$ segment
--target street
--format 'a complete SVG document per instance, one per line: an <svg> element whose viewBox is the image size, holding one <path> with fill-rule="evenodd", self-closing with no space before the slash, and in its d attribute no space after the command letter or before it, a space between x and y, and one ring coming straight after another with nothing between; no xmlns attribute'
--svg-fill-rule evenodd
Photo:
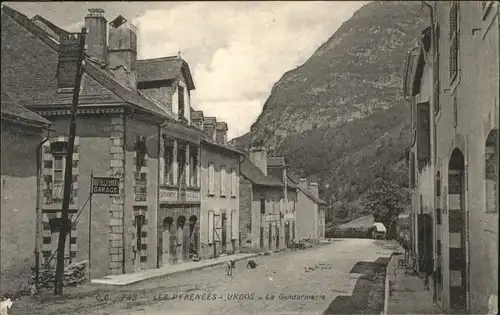
<svg viewBox="0 0 500 315"><path fill-rule="evenodd" d="M227 277L224 266L177 274L164 278L154 279L123 287L113 287L87 284L73 289L66 289L64 298L56 298L47 294L18 301L11 310L11 314L98 314L102 315L135 314L181 315L194 314L234 314L236 309L238 314L367 314L380 313L383 303L383 287L385 268L383 264L369 264L379 258L388 257L392 251L383 242L366 239L338 239L327 245L301 251L282 252L267 256L260 256L254 259L258 265L255 269L246 268L247 260L237 262L235 274Z"/></svg>

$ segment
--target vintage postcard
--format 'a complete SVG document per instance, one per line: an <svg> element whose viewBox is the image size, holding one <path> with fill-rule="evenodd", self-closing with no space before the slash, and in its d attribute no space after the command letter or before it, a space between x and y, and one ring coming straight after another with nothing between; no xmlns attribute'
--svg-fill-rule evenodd
<svg viewBox="0 0 500 315"><path fill-rule="evenodd" d="M264 315L397 314L498 314L498 273L500 58L499 1L294 1L12 2L1 3L1 118L0 315L140 315L260 314Z"/></svg>

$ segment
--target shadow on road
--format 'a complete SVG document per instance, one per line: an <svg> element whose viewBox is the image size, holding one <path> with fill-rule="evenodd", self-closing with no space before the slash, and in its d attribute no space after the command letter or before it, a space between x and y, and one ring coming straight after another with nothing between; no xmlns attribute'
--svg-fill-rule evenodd
<svg viewBox="0 0 500 315"><path fill-rule="evenodd" d="M386 267L389 262L390 258L383 257L379 257L376 261L372 262L360 261L353 267L350 273L363 274L357 281L352 296L339 296L334 299L322 315L341 314L379 314L383 311L384 303L384 291Z"/></svg>

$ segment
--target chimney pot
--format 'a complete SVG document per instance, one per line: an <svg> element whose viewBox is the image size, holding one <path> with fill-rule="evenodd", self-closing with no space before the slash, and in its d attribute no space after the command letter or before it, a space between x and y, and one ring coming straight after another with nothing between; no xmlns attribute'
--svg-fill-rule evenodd
<svg viewBox="0 0 500 315"><path fill-rule="evenodd" d="M97 8L92 9L88 9L89 13L85 18L85 27L87 35L86 40L87 46L86 51L88 55L101 61L102 62L107 62L107 22L104 16L104 10Z"/></svg>
<svg viewBox="0 0 500 315"><path fill-rule="evenodd" d="M204 130L209 136L211 138L214 140L215 140L216 132L216 128L217 122L215 117L205 117L203 123Z"/></svg>
<svg viewBox="0 0 500 315"><path fill-rule="evenodd" d="M137 59L137 30L135 26L124 18L123 16L119 15L110 24L109 32L108 55L108 68L112 71L115 76L121 83L134 89L137 89L135 68Z"/></svg>
<svg viewBox="0 0 500 315"><path fill-rule="evenodd" d="M308 190L308 186L307 179L305 178L300 178L299 181L299 187L303 190Z"/></svg>
<svg viewBox="0 0 500 315"><path fill-rule="evenodd" d="M219 143L223 144L227 144L227 132L228 128L227 123L223 122L218 122L216 126L216 141Z"/></svg>

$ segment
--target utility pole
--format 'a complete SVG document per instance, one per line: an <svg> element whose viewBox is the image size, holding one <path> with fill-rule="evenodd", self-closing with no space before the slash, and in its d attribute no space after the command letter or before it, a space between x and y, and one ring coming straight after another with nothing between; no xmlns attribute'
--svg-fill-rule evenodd
<svg viewBox="0 0 500 315"><path fill-rule="evenodd" d="M72 171L74 144L76 129L76 118L83 68L82 66L84 58L85 40L87 32L86 28L82 28L81 33L78 35L80 40L78 53L78 57L72 103L69 132L68 149L66 159L63 197L61 218L57 258L56 272L54 294L59 295L63 295L63 282L64 266L65 246L66 236L71 226L68 226L70 197L72 189Z"/></svg>

